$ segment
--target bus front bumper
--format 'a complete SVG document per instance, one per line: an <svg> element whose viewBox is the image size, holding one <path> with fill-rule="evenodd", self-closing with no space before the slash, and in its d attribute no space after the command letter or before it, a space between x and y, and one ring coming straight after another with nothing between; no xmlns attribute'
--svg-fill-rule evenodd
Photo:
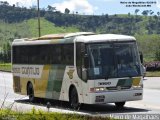
<svg viewBox="0 0 160 120"><path fill-rule="evenodd" d="M122 102L129 101L142 100L143 96L143 91L142 89L140 90L133 90L121 91L103 92L93 93L89 93L90 101L89 105L90 104L102 104L109 103Z"/></svg>

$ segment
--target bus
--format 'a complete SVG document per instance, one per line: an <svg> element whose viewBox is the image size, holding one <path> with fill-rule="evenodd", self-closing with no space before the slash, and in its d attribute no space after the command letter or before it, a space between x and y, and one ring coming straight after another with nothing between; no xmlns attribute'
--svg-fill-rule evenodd
<svg viewBox="0 0 160 120"><path fill-rule="evenodd" d="M76 109L82 104L98 104L115 103L115 107L123 107L127 101L131 101L140 100L143 98L143 81L141 63L140 56L135 38L131 36L114 34L96 34L88 32L80 32L76 33L60 34L46 35L36 39L26 39L28 38L14 40L12 44L12 61L13 83L13 88L15 93L29 96L29 101L32 102L37 98L44 98L64 101L68 101L72 108Z"/></svg>

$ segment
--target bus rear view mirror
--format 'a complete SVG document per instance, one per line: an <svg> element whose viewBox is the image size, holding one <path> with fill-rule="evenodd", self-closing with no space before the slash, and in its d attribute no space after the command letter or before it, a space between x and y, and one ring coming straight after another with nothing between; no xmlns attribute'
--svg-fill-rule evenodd
<svg viewBox="0 0 160 120"><path fill-rule="evenodd" d="M143 53L141 52L139 52L140 58L141 63L143 64Z"/></svg>

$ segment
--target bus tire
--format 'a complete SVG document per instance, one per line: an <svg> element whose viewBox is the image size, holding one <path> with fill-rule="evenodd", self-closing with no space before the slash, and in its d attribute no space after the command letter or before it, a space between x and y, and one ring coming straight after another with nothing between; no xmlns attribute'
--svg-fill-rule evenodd
<svg viewBox="0 0 160 120"><path fill-rule="evenodd" d="M73 87L70 92L69 97L69 101L71 108L76 109L78 109L79 105L79 102L78 95L77 91L75 87Z"/></svg>
<svg viewBox="0 0 160 120"><path fill-rule="evenodd" d="M115 104L117 108L123 108L125 104L125 102L116 102Z"/></svg>
<svg viewBox="0 0 160 120"><path fill-rule="evenodd" d="M32 83L29 83L27 87L27 88L29 99L30 102L34 102L35 101L34 90Z"/></svg>

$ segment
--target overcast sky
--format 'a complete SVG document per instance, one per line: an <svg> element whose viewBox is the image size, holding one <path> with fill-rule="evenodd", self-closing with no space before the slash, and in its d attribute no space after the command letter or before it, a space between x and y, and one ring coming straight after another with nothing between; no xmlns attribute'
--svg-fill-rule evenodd
<svg viewBox="0 0 160 120"><path fill-rule="evenodd" d="M132 14L134 14L135 9L140 9L139 14L144 10L153 10L156 14L159 10L160 12L160 0L39 0L40 4L40 8L45 8L49 5L50 5L57 8L55 9L58 10L62 12L64 12L65 8L68 8L72 14L72 12L77 12L80 14L94 14L98 15L105 14L126 14L130 12ZM27 7L34 6L37 4L37 0L6 0L4 1L8 1L10 5L12 5L17 3L20 5L18 6L23 6ZM126 7L126 3L123 4L119 2L130 2L128 1L135 2L140 2L138 1L145 2L149 1L152 2L156 2L153 4L149 4L152 6L150 7ZM143 5L142 3L141 5Z"/></svg>

